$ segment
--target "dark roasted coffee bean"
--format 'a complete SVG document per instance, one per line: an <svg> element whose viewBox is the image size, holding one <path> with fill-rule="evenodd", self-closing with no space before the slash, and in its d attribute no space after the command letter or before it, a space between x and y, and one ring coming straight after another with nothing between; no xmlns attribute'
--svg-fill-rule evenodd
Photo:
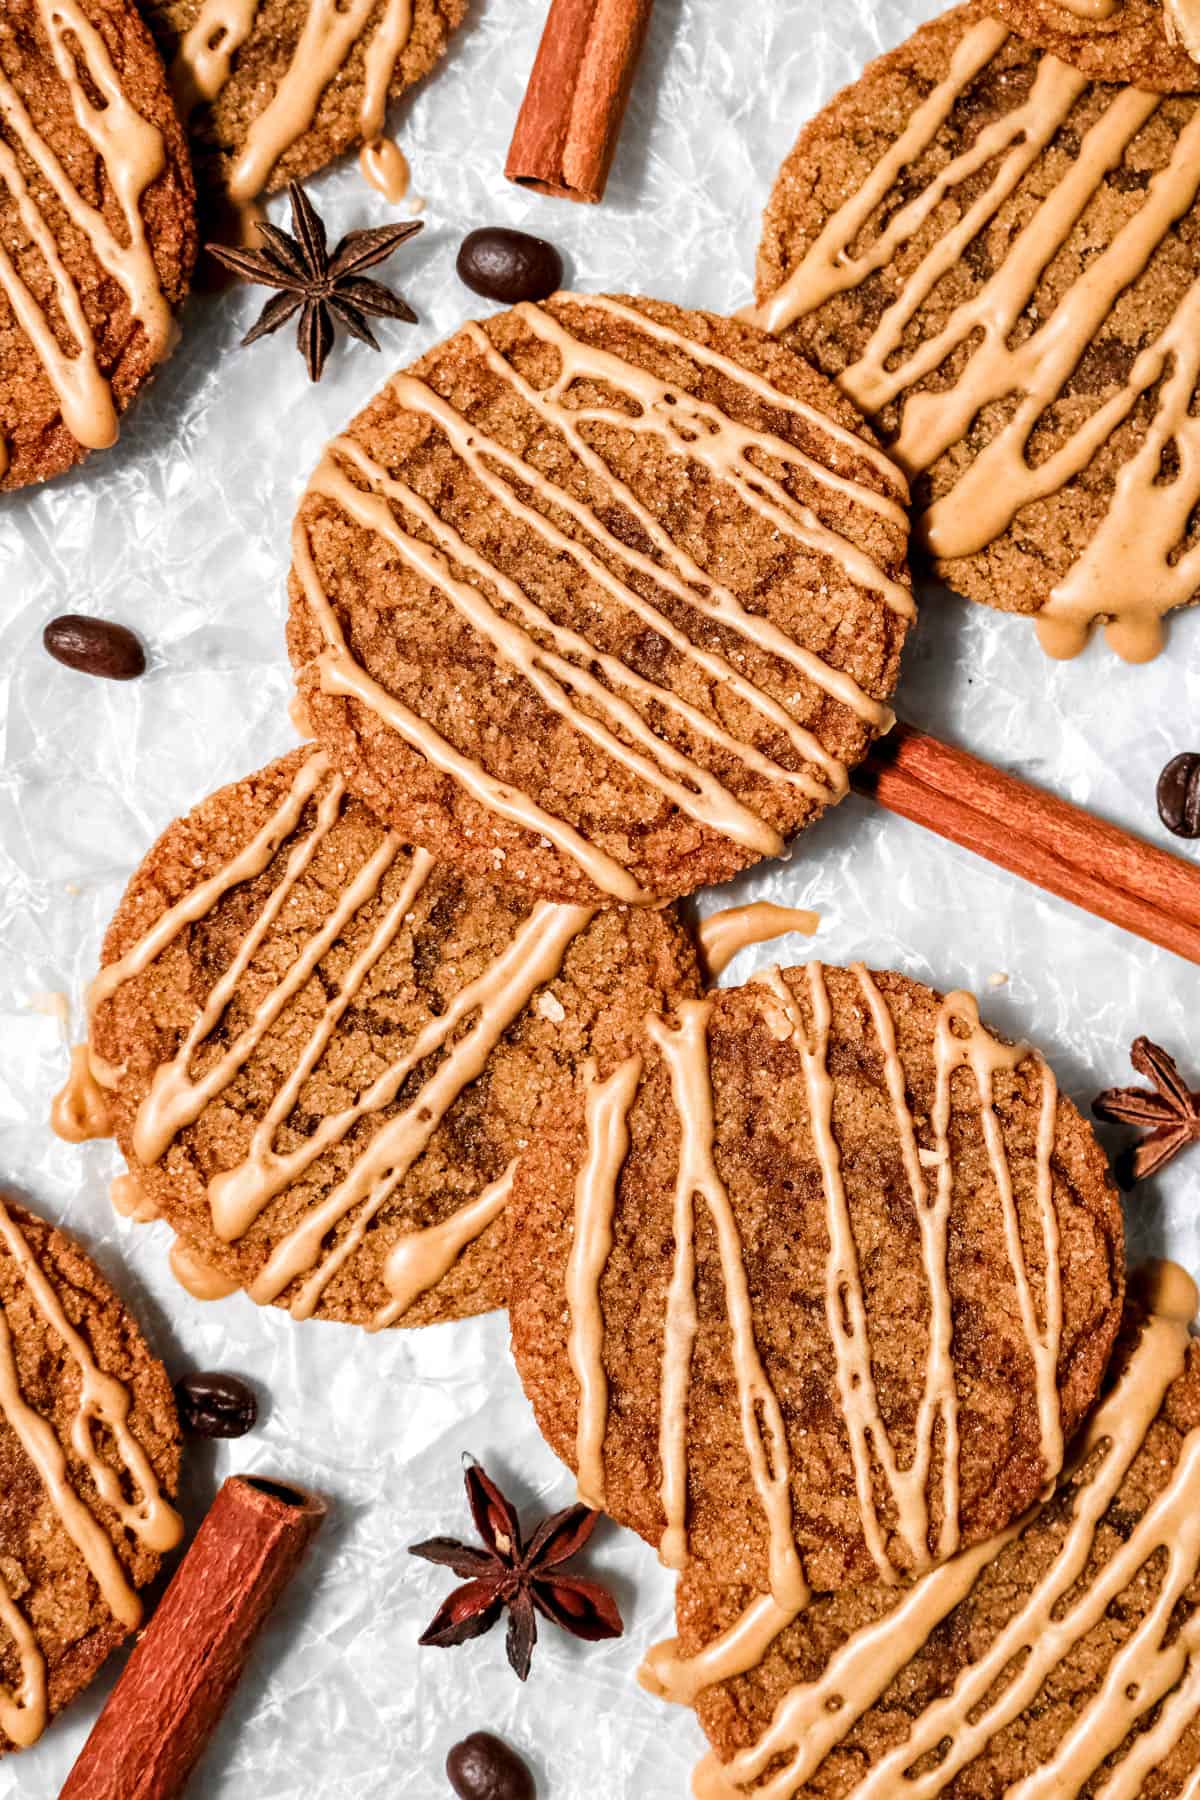
<svg viewBox="0 0 1200 1800"><path fill-rule="evenodd" d="M535 1800L536 1789L533 1777L527 1766L507 1744L490 1733L476 1732L452 1748L446 1760L446 1773L454 1792L463 1800Z"/></svg>
<svg viewBox="0 0 1200 1800"><path fill-rule="evenodd" d="M473 231L464 239L459 251L456 266L460 279L476 293L507 304L544 299L562 286L563 266L559 251L546 240L512 229L491 226Z"/></svg>
<svg viewBox="0 0 1200 1800"><path fill-rule="evenodd" d="M206 1372L185 1376L176 1384L175 1393L181 1424L190 1434L212 1438L238 1438L250 1431L257 1419L257 1400L251 1387L238 1377L224 1373Z"/></svg>
<svg viewBox="0 0 1200 1800"><path fill-rule="evenodd" d="M1178 837L1200 838L1200 752L1184 752L1173 758L1162 771L1157 785L1157 799L1159 814L1165 826Z"/></svg>
<svg viewBox="0 0 1200 1800"><path fill-rule="evenodd" d="M59 662L79 672L108 679L124 681L139 677L146 668L145 654L139 639L127 628L111 621L81 615L69 614L52 619L43 630L43 643L47 652Z"/></svg>

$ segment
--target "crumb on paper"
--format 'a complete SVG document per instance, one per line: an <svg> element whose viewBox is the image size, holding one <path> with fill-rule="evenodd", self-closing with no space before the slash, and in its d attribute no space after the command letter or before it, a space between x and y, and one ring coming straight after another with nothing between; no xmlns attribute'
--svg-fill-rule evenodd
<svg viewBox="0 0 1200 1800"><path fill-rule="evenodd" d="M1007 972L998 971L990 974L987 979L987 984L989 988L996 989L1007 985L1010 978Z"/></svg>

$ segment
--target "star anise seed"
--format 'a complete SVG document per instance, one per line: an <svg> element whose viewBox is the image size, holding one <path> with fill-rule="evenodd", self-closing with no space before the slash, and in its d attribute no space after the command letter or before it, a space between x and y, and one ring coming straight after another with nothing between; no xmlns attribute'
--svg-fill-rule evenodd
<svg viewBox="0 0 1200 1800"><path fill-rule="evenodd" d="M1200 1091L1189 1090L1172 1056L1144 1035L1136 1039L1129 1054L1135 1069L1152 1083L1152 1089L1115 1088L1102 1091L1093 1102L1093 1112L1099 1119L1134 1125L1146 1134L1119 1158L1116 1167L1118 1178L1126 1188L1153 1175L1190 1143L1200 1142Z"/></svg>
<svg viewBox="0 0 1200 1800"><path fill-rule="evenodd" d="M264 248L253 251L212 244L206 247L218 261L248 281L278 289L242 341L246 346L277 330L299 312L297 340L312 382L320 379L335 338L335 319L353 336L376 350L380 347L367 321L369 317L390 317L416 324L418 316L403 298L363 272L388 258L397 247L423 228L421 221L354 231L344 236L330 254L323 222L299 183L289 183L293 234L263 220L257 226Z"/></svg>
<svg viewBox="0 0 1200 1800"><path fill-rule="evenodd" d="M411 1547L411 1554L451 1569L465 1581L447 1597L419 1641L422 1646L450 1647L482 1635L496 1623L506 1608L509 1614L506 1647L509 1662L521 1681L527 1678L537 1634L537 1614L581 1639L593 1642L622 1635L623 1625L615 1600L599 1583L558 1573L560 1566L584 1548L600 1515L580 1504L543 1519L526 1545L515 1510L478 1462L469 1461L465 1478L469 1507L483 1547L478 1548L447 1538L434 1538Z"/></svg>

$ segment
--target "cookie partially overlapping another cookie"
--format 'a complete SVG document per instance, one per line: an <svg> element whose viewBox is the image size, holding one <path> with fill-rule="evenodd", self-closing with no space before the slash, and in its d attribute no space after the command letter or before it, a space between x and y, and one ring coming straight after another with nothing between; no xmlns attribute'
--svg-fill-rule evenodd
<svg viewBox="0 0 1200 1800"><path fill-rule="evenodd" d="M779 1632L756 1668L718 1676L720 1646L752 1596L726 1571L695 1569L681 1579L678 1608L679 1640L667 1661L701 1679L696 1709L714 1748L694 1779L697 1800L850 1800L1004 1795L1021 1800L1092 1794L1110 1800L1172 1800L1195 1793L1200 1774L1200 1692L1195 1659L1200 1643L1200 1346L1190 1334L1198 1295L1185 1271L1171 1264L1135 1271L1107 1393L1072 1447L1069 1466L1053 1495L1020 1524L902 1588L874 1582L818 1598Z"/></svg>
<svg viewBox="0 0 1200 1800"><path fill-rule="evenodd" d="M650 1652L644 1685L695 1706L715 1749L696 1779L703 1800L925 1796L1176 1800L1199 1793L1200 1360L1187 1330L1197 1294L1179 1269L1127 1302L1122 1219L1102 1149L1041 1055L988 1029L973 998L863 966L772 969L744 988L705 993L731 948L815 917L761 902L690 938L672 901L786 851L884 735L913 614L909 503L938 571L975 599L1035 616L1048 650L1077 650L1098 617L1123 656L1151 654L1165 613L1200 594L1200 84L1192 68L1190 0L969 0L873 66L801 135L768 209L756 318L729 319L644 298L537 291L404 368L326 450L294 519L287 633L306 743L170 824L136 870L107 934L69 1089L77 1139L112 1129L128 1162L117 1209L174 1227L173 1268L200 1298L228 1294L370 1329L460 1319L508 1304L514 1355L543 1435L578 1477L579 1500L528 1534L497 1483L467 1475L479 1547L438 1535L414 1548L467 1580L443 1599L421 1645L459 1646L510 1611L510 1661L524 1679L539 1613L595 1641L621 1630L617 1606L562 1568L606 1508L680 1572L677 1639ZM66 1240L0 1200L0 1734L26 1743L137 1618L136 1589L174 1539L175 1424L165 1379L120 1304ZM157 137L109 78L95 0L16 0L60 116L13 149L11 83L0 89L0 169L37 276L32 301L0 248L0 285L71 430L126 400L106 349L62 360L71 302L37 224L74 252L78 226L102 269L96 315L105 331L128 299L135 361L174 276L157 251L174 222L183 270L191 209L140 210L156 181L186 189L178 132ZM465 0L150 0L210 191L247 203L362 141L375 185L389 188L386 103L440 57ZM414 225L351 235L331 261L317 210L294 192L295 249L276 230L243 266L277 290L265 327L300 321L319 375L338 303L354 332L364 269ZM1197 1103L1164 1051L1125 1110L1180 1147ZM100 154L95 218L42 149L79 131ZM619 106L646 9L631 6L607 74ZM130 244L104 238L116 143ZM255 1416L244 1383L201 1376L191 1390L230 1393L240 1422ZM307 1497L268 1475L258 1492L287 1508ZM26 205L24 157L57 200Z"/></svg>
<svg viewBox="0 0 1200 1800"><path fill-rule="evenodd" d="M508 1278L504 1213L514 1159L536 1133L542 1102L563 1071L591 1061L604 1072L627 1055L645 1012L699 991L695 951L672 911L558 907L471 880L386 829L311 744L212 796L167 829L136 872L108 932L90 1004L90 1059L136 1187L129 1204L160 1214L180 1233L184 1257L300 1317L336 1318L374 1327L468 1316L505 1303Z"/></svg>
<svg viewBox="0 0 1200 1800"><path fill-rule="evenodd" d="M763 1605L741 1640L743 1654L814 1592L911 1575L1009 1525L1058 1473L1068 1443L1097 1397L1118 1324L1124 1283L1122 1217L1102 1149L1039 1055L990 1033L967 993L943 997L904 976L812 964L691 1002L649 1025L643 1043L620 1069L563 1094L515 1173L511 1310L514 1357L544 1436L579 1475L581 1494L656 1544L670 1567L696 1560L756 1589Z"/></svg>

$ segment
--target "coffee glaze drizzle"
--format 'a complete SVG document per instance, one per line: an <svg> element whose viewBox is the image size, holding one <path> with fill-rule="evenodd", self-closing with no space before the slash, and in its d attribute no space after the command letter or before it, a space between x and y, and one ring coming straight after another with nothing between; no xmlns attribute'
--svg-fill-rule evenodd
<svg viewBox="0 0 1200 1800"><path fill-rule="evenodd" d="M1099 21L1111 17L1116 10L1118 0L1057 0L1057 4L1077 17L1090 21Z"/></svg>
<svg viewBox="0 0 1200 1800"><path fill-rule="evenodd" d="M828 1067L832 1011L821 966L813 962L807 970L813 1026L809 1035L792 992L776 969L761 979L782 1007L804 1070L810 1123L821 1169L829 1229L830 1257L826 1275L826 1318L835 1353L839 1393L850 1441L859 1509L868 1546L882 1580L896 1580L873 1495L873 1466L880 1466L897 1512L899 1532L915 1569L930 1563L928 1486L937 1425L943 1432L943 1516L937 1555L943 1559L958 1547L958 1428L947 1261L953 1171L949 1140L952 1073L967 1066L974 1076L991 1168L1003 1213L1005 1238L1025 1332L1035 1369L1043 1471L1052 1480L1063 1460L1056 1370L1061 1320L1056 1222L1049 1179L1058 1090L1048 1067L1042 1062L1043 1107L1039 1137L1038 1180L1047 1280L1048 1318L1044 1333L1038 1323L1024 1255L1003 1138L991 1104L994 1072L1015 1069L1029 1054L1025 1047L1002 1044L983 1029L973 997L959 992L945 1002L936 1023L936 1068L934 1192L931 1197L918 1150L891 1018L878 987L860 964L855 969L877 1034L921 1240L931 1319L925 1390L918 1418L916 1451L909 1469L901 1470L879 1408L872 1369L865 1300L832 1121L834 1086ZM956 1035L955 1024L966 1026L966 1036Z"/></svg>
<svg viewBox="0 0 1200 1800"><path fill-rule="evenodd" d="M1063 1478L1069 1482L1098 1453L1098 1466L1078 1484L1067 1534L1043 1577L986 1649L962 1671L951 1690L932 1699L913 1717L905 1740L866 1769L854 1786L855 1800L933 1800L1032 1702L1053 1670L1108 1613L1120 1617L1119 1596L1156 1553L1166 1555L1165 1573L1144 1618L1121 1640L1096 1693L1086 1701L1050 1759L1007 1790L1008 1800L1046 1800L1080 1791L1160 1700L1164 1702L1155 1725L1134 1738L1127 1753L1094 1791L1100 1800L1137 1800L1146 1778L1194 1721L1200 1698L1200 1615L1194 1611L1166 1644L1173 1613L1200 1571L1200 1429L1187 1434L1167 1484L1082 1592L1078 1586L1088 1566L1097 1532L1187 1356L1197 1288L1182 1269L1167 1263L1157 1267L1152 1312L1117 1386L1086 1426ZM723 1764L711 1753L700 1765L692 1788L699 1800L792 1800L922 1647L932 1632L970 1594L981 1574L1038 1517L1036 1508L999 1536L954 1557L907 1588L892 1611L855 1633L833 1653L818 1680L798 1684L785 1696L758 1742ZM936 1751L938 1761L919 1775L908 1772Z"/></svg>
<svg viewBox="0 0 1200 1800"><path fill-rule="evenodd" d="M603 1320L596 1299L601 1278L613 1247L612 1225L619 1172L629 1150L628 1116L641 1074L643 1060L635 1054L601 1083L593 1061L584 1068L588 1154L576 1184L574 1232L567 1273L566 1296L570 1315L569 1358L580 1392L576 1448L579 1498L582 1503L599 1510L605 1503L603 1451L608 1399L607 1381L603 1365Z"/></svg>
<svg viewBox="0 0 1200 1800"><path fill-rule="evenodd" d="M204 1259L195 1249L180 1238L176 1238L168 1254L168 1264L172 1275L178 1284L193 1298L204 1303L213 1303L226 1298L239 1291L239 1284Z"/></svg>
<svg viewBox="0 0 1200 1800"><path fill-rule="evenodd" d="M800 1056L811 1131L824 1191L829 1247L825 1276L826 1310L865 1540L881 1580L899 1580L875 1499L874 1476L878 1470L893 1504L907 1569L923 1570L958 1548L960 1527L958 1412L947 1265L953 1170L950 1136L952 1078L959 1068L972 1074L985 1144L1000 1206L1016 1301L1033 1367L1044 1477L1052 1482L1063 1461L1057 1373L1061 1315L1057 1227L1050 1172L1057 1104L1055 1079L1039 1057L1042 1101L1035 1158L1044 1272L1044 1320L1039 1318L1016 1211L1007 1152L993 1106L993 1076L1029 1060L1028 1048L1003 1044L984 1029L972 996L956 992L942 1002L935 1034L934 1148L919 1151L892 1019L878 985L860 964L854 970L878 1044L919 1229L930 1312L926 1377L910 1464L902 1468L880 1412L872 1368L863 1286L832 1126L833 1081L829 1071L831 1013L824 969L815 961L804 972L813 1019L807 1028L792 989L777 970L760 979L764 1024L776 1041L793 1043ZM669 1072L680 1131L678 1174L673 1203L674 1256L666 1306L659 1409L660 1493L666 1522L659 1553L668 1567L687 1563L688 1403L692 1354L698 1327L694 1230L696 1200L706 1204L717 1238L744 1445L768 1531L770 1589L719 1642L687 1661L672 1642L652 1650L642 1676L644 1686L673 1699L689 1700L704 1686L756 1665L774 1638L808 1604L809 1589L792 1529L788 1442L780 1407L757 1351L743 1251L732 1206L714 1159L714 1097L706 1042L711 1000L682 1005L677 1026L652 1017L647 1029ZM598 1104L604 1090L589 1091L588 1150L577 1196L576 1231L588 1197L615 1192L628 1143ZM573 1269L569 1305L571 1343L603 1344L599 1257L587 1257L588 1282ZM606 1420L597 1391L581 1383L580 1440L602 1446ZM929 1496L936 1441L941 1442L941 1525L934 1550Z"/></svg>
<svg viewBox="0 0 1200 1800"><path fill-rule="evenodd" d="M130 1172L115 1178L110 1185L110 1202L117 1215L136 1224L148 1224L161 1216L158 1206L153 1199L144 1193L139 1179Z"/></svg>
<svg viewBox="0 0 1200 1800"><path fill-rule="evenodd" d="M263 873L295 833L307 806L315 807L314 827L288 850L280 878L248 927L234 957L212 988L173 1057L158 1067L137 1112L133 1136L139 1163L158 1164L180 1131L193 1124L247 1063L270 1028L314 974L323 956L377 897L394 863L406 871L395 894L325 1005L296 1062L256 1126L242 1162L211 1177L208 1194L214 1231L226 1243L237 1243L274 1198L301 1181L322 1155L337 1148L360 1122L392 1105L401 1089L428 1058L436 1063L405 1108L380 1126L333 1189L292 1223L247 1291L259 1303L275 1302L294 1282L300 1285L289 1307L294 1318L312 1317L332 1277L360 1250L371 1223L428 1145L447 1112L481 1072L500 1037L559 968L569 947L594 917L594 909L537 904L493 961L420 1029L409 1045L347 1108L326 1112L302 1144L282 1153L273 1144L363 985L400 932L435 865L426 851L408 852L393 832L353 871L323 922L258 1004L249 1022L198 1078L191 1073L196 1054L213 1038L254 956L341 815L346 789L321 752L303 761L282 801L251 842L227 864L166 911L124 956L101 969L88 998L91 1017L129 979L144 972L188 926L206 917L235 886ZM391 1325L442 1276L504 1208L510 1171L445 1223L399 1238L384 1264L383 1281L392 1298L376 1312L374 1328ZM113 1086L119 1074L93 1055L94 1073ZM333 1248L325 1242L348 1218L351 1223Z"/></svg>
<svg viewBox="0 0 1200 1800"><path fill-rule="evenodd" d="M510 1198L516 1158L501 1175L442 1224L400 1237L389 1253L385 1267L385 1284L394 1299L376 1315L369 1330L386 1328L404 1315L421 1296L429 1291L446 1276L465 1250L502 1214Z"/></svg>
<svg viewBox="0 0 1200 1800"><path fill-rule="evenodd" d="M102 212L85 198L66 167L36 125L17 90L0 67L0 182L8 191L22 227L50 277L59 326L26 283L9 251L0 243L0 287L56 395L65 426L84 448L109 447L118 437L117 409L110 383L102 371L82 295L60 255L53 226L24 170L28 164L89 246L101 268L124 289L131 315L144 332L152 362L162 359L171 345L172 317L148 241L141 209L142 195L164 170L165 152L160 130L139 114L125 92L103 39L76 0L36 0L39 19L48 39L57 71L69 95L74 121L120 207L125 227L124 242L112 229ZM64 349L60 331L71 341Z"/></svg>
<svg viewBox="0 0 1200 1800"><path fill-rule="evenodd" d="M58 1293L37 1260L16 1218L0 1195L0 1248L19 1273L26 1297L78 1373L79 1397L69 1436L70 1455L83 1466L103 1507L150 1551L161 1554L175 1547L182 1537L182 1522L163 1494L150 1461L128 1426L132 1398L125 1384L101 1371L84 1336L70 1323ZM0 1305L0 1413L21 1444L65 1530L77 1548L110 1611L128 1631L137 1628L142 1606L117 1556L108 1525L79 1491L69 1469L67 1449L49 1422L27 1402L21 1388L12 1331L4 1307ZM39 1737L47 1716L45 1666L37 1641L4 1583L0 1580L0 1620L18 1648L23 1679L17 1694L0 1689L0 1725L14 1742L25 1746ZM120 1476L96 1448L97 1425L118 1458Z"/></svg>
<svg viewBox="0 0 1200 1800"><path fill-rule="evenodd" d="M93 1075L88 1045L82 1042L71 1048L68 1079L53 1099L50 1114L51 1129L65 1141L77 1144L111 1136L110 1110L106 1094Z"/></svg>
<svg viewBox="0 0 1200 1800"><path fill-rule="evenodd" d="M1167 42L1173 47L1181 46L1193 62L1200 61L1200 9L1197 5L1197 0L1162 0L1163 25Z"/></svg>
<svg viewBox="0 0 1200 1800"><path fill-rule="evenodd" d="M909 348L906 339L925 302L1035 165L1092 84L1051 54L1041 55L1029 95L945 164L923 190L896 211L867 247L850 252L906 169L930 149L956 105L1009 39L1003 24L983 18L963 33L944 79L931 90L854 196L832 215L800 263L750 317L778 333L888 265L960 186L987 184L914 267L862 352L837 380L868 416L903 398L903 419L890 451L910 477L927 470L963 438L981 409L1010 401L1009 416L918 523L924 542L940 560L973 556L1008 529L1024 505L1056 494L1077 477L1161 380L1147 437L1120 469L1107 513L1091 542L1051 592L1035 621L1042 646L1054 657L1072 657L1084 647L1094 620L1104 618L1110 647L1129 662L1149 661L1163 646L1162 614L1192 598L1200 584L1200 547L1177 554L1200 494L1200 424L1189 411L1200 367L1200 282L1183 292L1173 319L1136 357L1122 385L1053 454L1033 462L1029 441L1123 293L1141 276L1170 229L1194 206L1200 185L1200 107L1180 130L1168 163L1150 179L1143 202L1050 312L1016 344L1012 339L1045 270L1140 132L1164 104L1162 96L1120 86L1083 138L1080 152L975 296L956 307L939 330ZM974 339L959 378L943 390L913 391ZM1179 474L1162 480L1164 450L1175 444Z"/></svg>
<svg viewBox="0 0 1200 1800"><path fill-rule="evenodd" d="M397 143L387 138L380 138L377 142L364 144L360 150L359 161L360 170L368 183L392 205L398 205L410 195L411 171L407 159ZM420 210L419 203L411 202L410 210Z"/></svg>
<svg viewBox="0 0 1200 1800"><path fill-rule="evenodd" d="M703 1198L717 1237L743 1438L752 1477L768 1527L771 1596L779 1607L797 1612L807 1603L810 1592L792 1532L788 1442L782 1413L756 1345L749 1285L733 1205L715 1164L714 1100L707 1037L712 1001L691 1001L681 1006L677 1028L659 1017L648 1020L647 1033L658 1048L669 1073L681 1135L673 1220L674 1260L665 1321L660 1406L661 1497L667 1521L659 1552L665 1565L680 1570L688 1560L687 1505L687 1424L692 1352L698 1327L694 1236L695 1198Z"/></svg>
<svg viewBox="0 0 1200 1800"><path fill-rule="evenodd" d="M904 619L913 616L912 594L840 533L824 524L747 454L751 451L804 471L827 489L902 526L905 514L899 500L829 469L783 438L738 424L714 405L687 397L649 371L581 340L544 309L524 303L514 310L531 332L558 352L560 373L546 390L533 388L476 324L463 332L488 369L563 439L575 459L635 518L659 559L626 544L591 507L482 429L419 378L401 374L389 386L399 404L434 425L489 498L661 637L713 683L724 685L786 739L802 767L786 769L702 709L556 622L519 585L479 552L408 483L387 471L352 437L332 443L308 487L387 545L488 642L499 661L521 674L546 708L701 824L763 857L779 854L785 839L712 773L661 737L640 709L660 709L761 778L825 804L843 797L848 772L817 738L719 651L696 642L629 579L645 577L701 618L723 626L778 658L878 732L889 730L894 715L853 680L744 605L673 539L581 433L580 426L603 424L663 439L671 451L698 464L786 538L828 557ZM317 664L322 691L355 700L387 722L412 748L504 820L545 837L607 896L634 905L654 900L621 864L526 794L494 778L373 679L355 659L317 572L306 524L298 518L293 536L294 569L323 640ZM804 403L775 389L730 360L615 300L589 295L580 304L622 320L810 424L872 464L895 491L899 477L882 454ZM606 383L637 403L639 412L567 405L567 393L580 379ZM573 536L520 496L514 483L570 518L585 536ZM604 558L613 558L629 572L619 577Z"/></svg>
<svg viewBox="0 0 1200 1800"><path fill-rule="evenodd" d="M768 902L754 902L723 909L708 916L700 922L695 935L705 978L710 982L718 978L742 949L792 933L812 936L818 927L820 915L812 910L784 906Z"/></svg>
<svg viewBox="0 0 1200 1800"><path fill-rule="evenodd" d="M10 1638L17 1652L20 1670L20 1683L16 1691L0 1685L0 1729L18 1747L25 1748L36 1742L44 1730L48 1715L45 1659L32 1628L16 1604L2 1576L0 1576L0 1625Z"/></svg>
<svg viewBox="0 0 1200 1800"><path fill-rule="evenodd" d="M325 91L339 76L379 10L378 0L311 0L287 70L252 122L226 184L232 200L247 203L267 188L277 163L313 125ZM184 117L216 99L230 78L235 57L253 33L264 0L204 0L195 21L183 39L171 71L172 84ZM385 0L375 29L366 40L363 96L359 122L364 151L375 157L367 178L389 197L399 182L399 168L383 137L389 90L413 29L412 0Z"/></svg>

